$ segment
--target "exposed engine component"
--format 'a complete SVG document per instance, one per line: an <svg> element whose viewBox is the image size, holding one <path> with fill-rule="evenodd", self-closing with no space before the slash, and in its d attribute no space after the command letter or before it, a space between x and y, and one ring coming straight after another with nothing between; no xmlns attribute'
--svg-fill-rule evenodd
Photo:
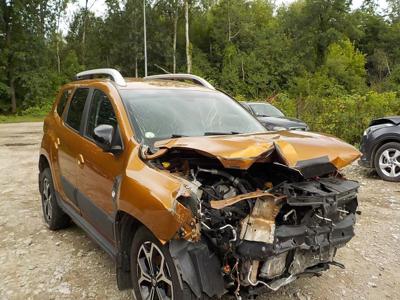
<svg viewBox="0 0 400 300"><path fill-rule="evenodd" d="M354 235L355 216L357 207L357 190L359 186L357 182L344 179L336 171L319 177L305 178L295 170L272 163L257 164L246 170L225 169L213 159L200 159L187 153L174 153L157 162L157 166L183 178L192 186L190 196L180 197L179 202L191 209L201 227L201 240L219 259L226 289L237 295L244 293L252 294L261 286L275 290L301 276L317 275L332 265L342 266L333 260L337 249L345 245Z"/></svg>

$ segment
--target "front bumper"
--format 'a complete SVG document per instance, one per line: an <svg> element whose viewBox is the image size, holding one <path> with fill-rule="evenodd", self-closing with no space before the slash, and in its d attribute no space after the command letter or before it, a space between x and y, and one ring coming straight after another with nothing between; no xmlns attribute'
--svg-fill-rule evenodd
<svg viewBox="0 0 400 300"><path fill-rule="evenodd" d="M316 274L329 268L330 264L340 265L333 260L337 250L342 247L354 237L354 228L356 220L357 198L358 183L354 181L332 178L322 178L318 180L295 183L284 183L275 188L287 196L287 205L283 213L277 216L273 243L245 240L241 240L236 249L239 256L248 261L259 261L262 265L257 276L262 279L258 282L266 281L273 285L276 283L277 288L286 282L302 274ZM299 220L296 216L297 223L288 223L288 216L298 214L299 216L303 213ZM250 285L254 284L249 280Z"/></svg>
<svg viewBox="0 0 400 300"><path fill-rule="evenodd" d="M244 257L253 260L259 260L263 261L275 255L279 255L285 252L298 249L301 250L308 250L316 253L334 250L343 246L354 236L354 227L356 219L354 214L350 214L333 226L328 224L323 226L314 227L303 225L283 225L276 227L275 236L275 242L272 244L250 241L242 241L237 248L237 252Z"/></svg>
<svg viewBox="0 0 400 300"><path fill-rule="evenodd" d="M368 135L363 135L360 145L360 151L362 154L362 155L358 161L358 164L363 167L368 168L373 168L373 164L371 156L372 156L372 141L370 141L370 139Z"/></svg>
<svg viewBox="0 0 400 300"><path fill-rule="evenodd" d="M363 157L362 155L358 161L359 166L366 168L372 168L372 163L368 158L363 155Z"/></svg>

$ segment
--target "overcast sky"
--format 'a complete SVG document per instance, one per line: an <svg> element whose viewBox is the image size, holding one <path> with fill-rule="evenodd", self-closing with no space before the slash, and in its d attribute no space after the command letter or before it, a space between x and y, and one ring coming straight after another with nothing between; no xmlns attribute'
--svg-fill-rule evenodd
<svg viewBox="0 0 400 300"><path fill-rule="evenodd" d="M62 25L62 29L65 34L68 30L68 23L70 22L73 15L75 11L77 11L80 7L84 7L85 3L85 0L79 0L72 4L70 3L67 9L67 17L64 21ZM88 5L91 11L92 11L98 16L103 16L106 8L105 0L89 0ZM363 1L364 0L353 0L352 8L355 9L360 7ZM387 7L386 0L378 0L379 5L382 10ZM276 0L277 5L283 3L289 4L295 0Z"/></svg>

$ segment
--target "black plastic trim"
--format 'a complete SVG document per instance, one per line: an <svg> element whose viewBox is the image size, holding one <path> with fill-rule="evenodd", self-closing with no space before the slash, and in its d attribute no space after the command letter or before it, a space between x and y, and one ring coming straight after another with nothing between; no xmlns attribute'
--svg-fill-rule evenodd
<svg viewBox="0 0 400 300"><path fill-rule="evenodd" d="M116 260L117 254L117 249L109 242L102 236L101 236L97 230L71 207L67 202L63 201L61 195L56 191L56 196L58 205L62 208L64 212L68 214L74 222L86 232L104 251L108 253L113 260Z"/></svg>
<svg viewBox="0 0 400 300"><path fill-rule="evenodd" d="M96 206L92 200L87 197L87 196L77 189L76 194L77 201L80 209L83 216L88 219L88 221L101 231L101 232L108 240L113 241L115 240L114 231L114 220L100 208ZM112 200L110 194L110 202Z"/></svg>
<svg viewBox="0 0 400 300"><path fill-rule="evenodd" d="M76 194L76 189L74 185L66 178L62 175L60 176L61 182L61 184L63 188L64 193L65 193L69 200L71 200L74 204L78 206L78 204Z"/></svg>

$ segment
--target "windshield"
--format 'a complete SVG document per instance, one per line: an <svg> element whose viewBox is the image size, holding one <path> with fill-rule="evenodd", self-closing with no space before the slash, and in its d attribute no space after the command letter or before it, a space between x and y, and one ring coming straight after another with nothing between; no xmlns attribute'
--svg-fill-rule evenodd
<svg viewBox="0 0 400 300"><path fill-rule="evenodd" d="M281 111L272 105L267 103L249 103L249 104L257 116L277 117L283 117L284 115Z"/></svg>
<svg viewBox="0 0 400 300"><path fill-rule="evenodd" d="M170 90L121 90L120 92L130 119L135 128L138 133L138 140L149 142L173 137L215 135L260 132L267 130L250 114L240 105L223 93L212 91L193 91L172 89Z"/></svg>

